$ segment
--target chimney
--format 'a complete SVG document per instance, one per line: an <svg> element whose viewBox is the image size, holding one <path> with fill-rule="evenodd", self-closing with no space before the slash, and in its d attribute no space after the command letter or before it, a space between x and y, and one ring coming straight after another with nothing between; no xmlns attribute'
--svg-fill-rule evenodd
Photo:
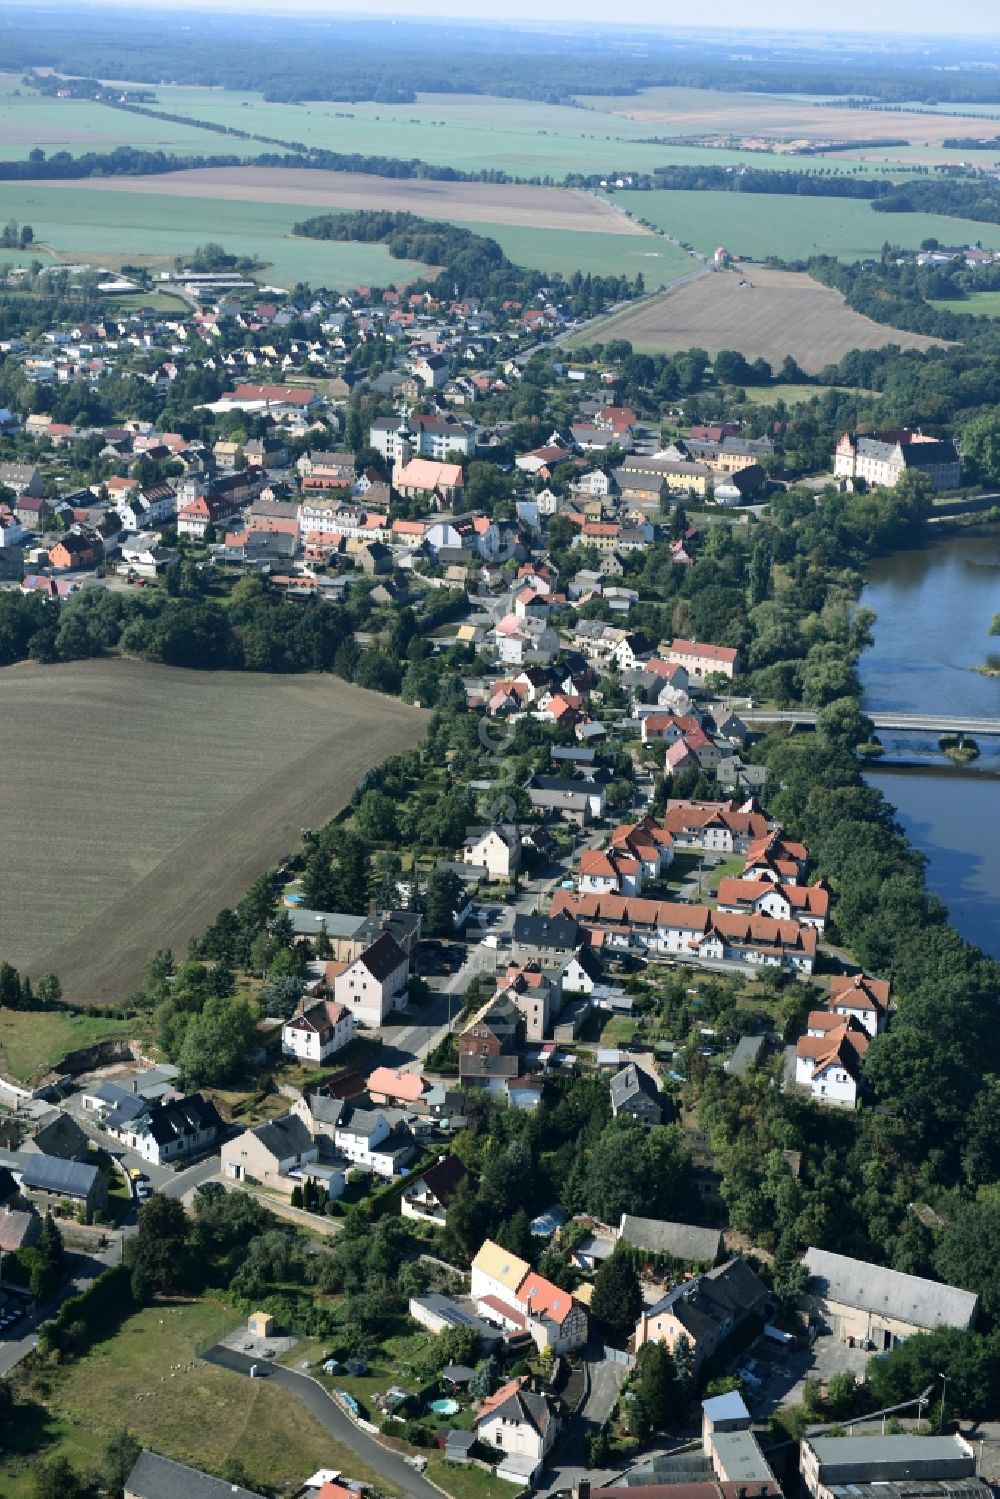
<svg viewBox="0 0 1000 1499"><path fill-rule="evenodd" d="M589 1479L580 1479L573 1485L573 1499L590 1499L591 1493L591 1484Z"/></svg>
<svg viewBox="0 0 1000 1499"><path fill-rule="evenodd" d="M370 919L374 919L377 913L377 902L373 897L369 903L368 914Z"/></svg>

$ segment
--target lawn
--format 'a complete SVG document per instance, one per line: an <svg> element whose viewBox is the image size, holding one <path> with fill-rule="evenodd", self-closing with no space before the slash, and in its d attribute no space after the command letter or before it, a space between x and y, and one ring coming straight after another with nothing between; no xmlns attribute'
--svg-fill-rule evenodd
<svg viewBox="0 0 1000 1499"><path fill-rule="evenodd" d="M860 200L714 191L650 191L621 199L636 218L643 218L707 253L722 244L733 254L756 260L772 255L789 261L825 253L849 261L879 257L884 241L915 250L924 239L934 237L947 244L981 242L986 247L1000 247L1000 226L926 213L888 215L874 212L867 200Z"/></svg>
<svg viewBox="0 0 1000 1499"><path fill-rule="evenodd" d="M290 287L300 280L340 290L359 284L404 284L423 272L414 262L393 259L382 245L316 241L291 237L292 226L310 211L293 205L246 201L210 202L204 199L131 193L122 178L123 188L99 193L69 185L3 183L4 217L31 224L37 240L51 247L63 259L84 260L114 268L128 262L157 266L171 265L175 256L186 256L207 240L221 241L232 254L258 257L268 264L262 279ZM32 257L46 259L33 248L31 255L16 251L14 263L28 263Z"/></svg>
<svg viewBox="0 0 1000 1499"><path fill-rule="evenodd" d="M219 1303L205 1299L192 1303L155 1304L130 1316L115 1334L55 1377L49 1403L58 1423L73 1423L103 1435L125 1423L140 1442L178 1460L209 1470L218 1470L228 1457L239 1457L257 1485L272 1485L290 1492L320 1466L336 1467L353 1477L385 1489L385 1482L324 1430L292 1393L263 1381L255 1382L197 1359L193 1349L233 1319Z"/></svg>
<svg viewBox="0 0 1000 1499"><path fill-rule="evenodd" d="M825 392L830 390L872 399L879 399L879 393L871 390L840 385L824 385L786 384L778 382L768 386L746 387L746 395L749 402L760 405L771 405L781 400L788 406L808 402L814 398L821 398Z"/></svg>
<svg viewBox="0 0 1000 1499"><path fill-rule="evenodd" d="M931 305L941 310L962 314L995 318L1000 317L1000 290L972 292L964 298L956 300L930 299Z"/></svg>
<svg viewBox="0 0 1000 1499"><path fill-rule="evenodd" d="M161 946L183 953L191 936L200 934L223 906L232 907L255 877L299 846L302 825L321 826L342 809L362 775L375 763L420 741L428 716L386 696L363 691L331 676L186 671L119 659L48 666L16 665L0 671L0 760L19 766L19 795L7 810L4 829L5 902L0 912L0 953L34 978L47 970L59 974L66 997L76 1003L117 1001L136 991L148 956ZM114 790L94 803L97 785Z"/></svg>
<svg viewBox="0 0 1000 1499"><path fill-rule="evenodd" d="M47 1072L68 1052L106 1040L135 1034L137 1022L70 1014L60 1011L33 1011L17 1012L4 1009L0 1014L0 1072L11 1079L26 1082Z"/></svg>
<svg viewBox="0 0 1000 1499"><path fill-rule="evenodd" d="M184 123L169 122L116 109L93 101L51 98L22 90L19 80L5 74L0 81L0 159L24 159L35 146L51 155L63 149L76 156L90 151L104 153L121 145L186 154L255 154L264 148L256 143L245 143Z"/></svg>

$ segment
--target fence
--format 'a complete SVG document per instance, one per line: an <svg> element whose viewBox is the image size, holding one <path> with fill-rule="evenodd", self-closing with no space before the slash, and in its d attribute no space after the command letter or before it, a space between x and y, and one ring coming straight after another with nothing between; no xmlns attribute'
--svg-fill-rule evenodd
<svg viewBox="0 0 1000 1499"><path fill-rule="evenodd" d="M614 1348L607 1346L603 1346L603 1356L608 1360L630 1369L634 1367L636 1361L634 1356L623 1350Z"/></svg>

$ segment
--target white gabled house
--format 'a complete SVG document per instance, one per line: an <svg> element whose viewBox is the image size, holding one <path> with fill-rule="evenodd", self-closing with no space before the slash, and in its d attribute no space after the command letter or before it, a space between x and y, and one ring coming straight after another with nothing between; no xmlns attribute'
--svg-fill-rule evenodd
<svg viewBox="0 0 1000 1499"><path fill-rule="evenodd" d="M407 955L389 932L385 932L334 979L335 999L350 1012L354 1023L376 1028L382 1025L392 1010L405 1007L409 969Z"/></svg>
<svg viewBox="0 0 1000 1499"><path fill-rule="evenodd" d="M351 1038L354 1023L352 1014L344 1005L330 1000L320 1000L311 1004L304 1000L299 1009L282 1027L282 1051L284 1055L319 1064L348 1044Z"/></svg>

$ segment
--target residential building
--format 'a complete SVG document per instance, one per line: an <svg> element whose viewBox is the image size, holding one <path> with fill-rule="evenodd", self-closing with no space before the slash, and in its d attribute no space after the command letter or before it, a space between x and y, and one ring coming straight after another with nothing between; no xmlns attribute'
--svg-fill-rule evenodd
<svg viewBox="0 0 1000 1499"><path fill-rule="evenodd" d="M427 1081L417 1072L383 1066L375 1069L367 1079L366 1090L373 1103L409 1109L420 1105L428 1089Z"/></svg>
<svg viewBox="0 0 1000 1499"><path fill-rule="evenodd" d="M582 826L592 820L603 816L605 807L605 788L600 782L534 774L525 787L531 805L539 810L558 813L567 819Z"/></svg>
<svg viewBox="0 0 1000 1499"><path fill-rule="evenodd" d="M667 660L684 667L691 681L701 685L711 676L720 675L732 679L740 671L740 660L736 649L680 638L674 638L667 652Z"/></svg>
<svg viewBox="0 0 1000 1499"><path fill-rule="evenodd" d="M483 1243L472 1261L470 1295L477 1301L492 1297L509 1306L514 1306L517 1292L531 1271L530 1264L487 1238Z"/></svg>
<svg viewBox="0 0 1000 1499"><path fill-rule="evenodd" d="M246 1131L223 1144L221 1152L221 1174L229 1179L239 1181L256 1181L264 1185L286 1187L289 1171L318 1160L319 1147L301 1119L290 1113Z"/></svg>
<svg viewBox="0 0 1000 1499"><path fill-rule="evenodd" d="M68 1200L80 1208L88 1223L96 1210L103 1211L107 1206L107 1181L99 1167L85 1162L64 1159L39 1153L24 1153L15 1172L24 1195L39 1204L49 1205L55 1200Z"/></svg>
<svg viewBox="0 0 1000 1499"><path fill-rule="evenodd" d="M506 1454L496 1467L497 1476L530 1485L543 1465L546 1456L555 1444L560 1429L559 1404L549 1395L530 1391L527 1376L521 1376L508 1382L484 1401L476 1417L475 1426L478 1439Z"/></svg>
<svg viewBox="0 0 1000 1499"><path fill-rule="evenodd" d="M510 996L503 995L490 1001L469 1021L458 1040L460 1082L485 1086L494 1091L502 1091L509 1079L518 1077L520 1069L519 1053L524 1031L523 1017Z"/></svg>
<svg viewBox="0 0 1000 1499"><path fill-rule="evenodd" d="M834 476L850 481L862 480L870 487L894 486L907 471L925 474L935 491L956 488L961 484L961 459L953 441L932 438L918 429L903 428L896 430L874 432L868 435L844 433L838 441L834 458Z"/></svg>
<svg viewBox="0 0 1000 1499"><path fill-rule="evenodd" d="M693 1350L695 1372L730 1335L754 1316L762 1320L771 1301L767 1288L741 1258L735 1256L722 1265L675 1286L657 1303L640 1314L635 1333L636 1349L648 1341L662 1342L672 1352L681 1337L686 1337Z"/></svg>
<svg viewBox="0 0 1000 1499"><path fill-rule="evenodd" d="M509 882L515 877L520 865L521 845L516 825L499 823L487 828L472 828L467 831L462 853L462 859L464 863L485 868L490 882Z"/></svg>
<svg viewBox="0 0 1000 1499"><path fill-rule="evenodd" d="M432 1222L443 1226L447 1220L447 1204L468 1174L464 1163L457 1157L449 1155L441 1158L405 1187L401 1200L401 1216Z"/></svg>
<svg viewBox="0 0 1000 1499"><path fill-rule="evenodd" d="M549 1349L556 1355L563 1355L577 1351L587 1344L589 1325L586 1309L569 1293L531 1270L522 1282L516 1293L516 1306L526 1320L526 1328L540 1352Z"/></svg>
<svg viewBox="0 0 1000 1499"><path fill-rule="evenodd" d="M610 1085L611 1108L613 1117L626 1117L648 1129L658 1126L663 1122L664 1107L662 1097L655 1081L644 1069L630 1063L611 1078Z"/></svg>
<svg viewBox="0 0 1000 1499"><path fill-rule="evenodd" d="M890 985L888 981L871 978L863 973L851 975L836 975L831 978L828 1008L835 1015L846 1018L852 1018L859 1022L872 1037L886 1028L889 1007Z"/></svg>
<svg viewBox="0 0 1000 1499"><path fill-rule="evenodd" d="M211 1148L219 1138L223 1129L222 1121L213 1103L197 1093L185 1097L164 1102L156 1106L143 1108L132 1120L115 1131L121 1141L151 1164L166 1164Z"/></svg>
<svg viewBox="0 0 1000 1499"><path fill-rule="evenodd" d="M24 496L38 498L44 494L44 482L41 473L36 465L4 462L0 464L0 488L10 489L19 501ZM15 505L15 514L21 508Z"/></svg>
<svg viewBox="0 0 1000 1499"><path fill-rule="evenodd" d="M312 1003L302 1000L298 1010L282 1027L282 1051L284 1055L320 1064L348 1044L353 1031L354 1017L345 1005L332 1000L324 999Z"/></svg>
<svg viewBox="0 0 1000 1499"><path fill-rule="evenodd" d="M351 1013L354 1023L374 1028L381 1026L391 1011L405 1006L409 971L407 955L390 933L384 932L362 954L349 963L345 970L334 978L334 993L337 1000Z"/></svg>
<svg viewBox="0 0 1000 1499"><path fill-rule="evenodd" d="M764 915L783 921L794 920L801 924L814 927L818 933L823 933L829 912L830 897L828 889L822 883L806 886L765 881L753 881L727 876L719 882L717 894L719 911L735 913L743 912Z"/></svg>
<svg viewBox="0 0 1000 1499"><path fill-rule="evenodd" d="M495 1000L508 1000L514 1004L524 1021L523 1039L527 1043L540 1043L552 1035L552 1025L562 1006L561 984L557 973L551 976L543 971L537 964L520 965L512 963L507 966L506 974L498 979Z"/></svg>
<svg viewBox="0 0 1000 1499"><path fill-rule="evenodd" d="M802 1307L819 1320L842 1342L851 1337L858 1343L886 1352L910 1336L944 1327L969 1328L975 1324L979 1301L975 1292L935 1282L811 1246L803 1258L811 1280Z"/></svg>
<svg viewBox="0 0 1000 1499"><path fill-rule="evenodd" d="M515 915L512 935L512 958L517 963L537 961L544 967L565 962L580 948L583 937L577 921L569 916L550 917L525 915L519 913Z"/></svg>
<svg viewBox="0 0 1000 1499"><path fill-rule="evenodd" d="M796 1044L795 1083L807 1089L817 1103L855 1109L861 1091L863 1066L870 1039L868 1031L853 1017L841 1017L824 1010L810 1012L807 1023L807 1032Z"/></svg>

